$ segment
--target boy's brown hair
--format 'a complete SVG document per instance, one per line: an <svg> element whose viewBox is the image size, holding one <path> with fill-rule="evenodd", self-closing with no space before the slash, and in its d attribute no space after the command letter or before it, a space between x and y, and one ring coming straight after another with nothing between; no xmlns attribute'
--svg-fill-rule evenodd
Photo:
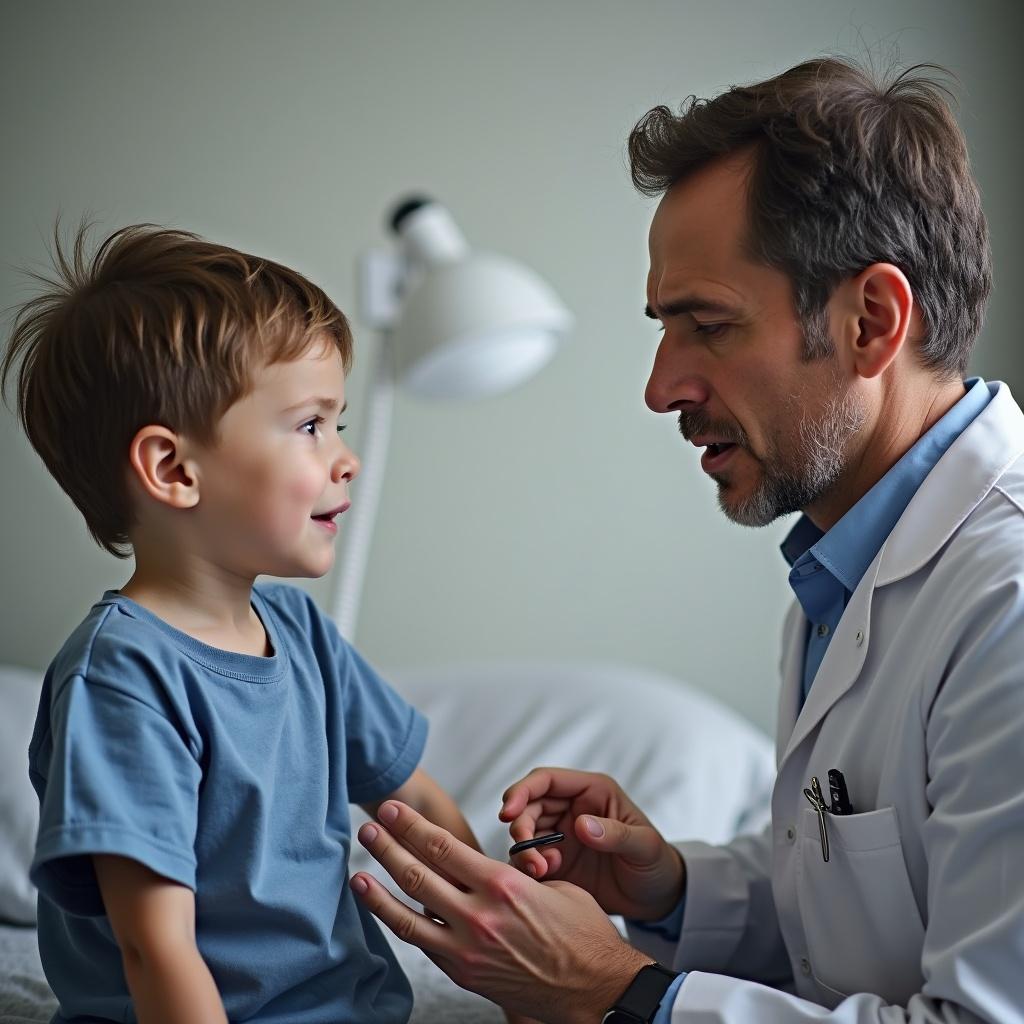
<svg viewBox="0 0 1024 1024"><path fill-rule="evenodd" d="M54 278L32 274L47 290L19 308L0 368L0 387L5 395L17 362L17 414L35 450L83 515L93 539L112 554L125 558L130 550L128 534L132 521L127 472L129 443L141 427L154 422L206 444L214 442L220 416L251 389L254 372L263 365L297 358L318 340L329 339L340 352L347 373L352 359L352 338L346 317L319 287L285 266L209 242L189 232L144 224L125 227L106 238L89 259L86 254L86 224L77 231L71 253L65 253L55 230Z"/></svg>

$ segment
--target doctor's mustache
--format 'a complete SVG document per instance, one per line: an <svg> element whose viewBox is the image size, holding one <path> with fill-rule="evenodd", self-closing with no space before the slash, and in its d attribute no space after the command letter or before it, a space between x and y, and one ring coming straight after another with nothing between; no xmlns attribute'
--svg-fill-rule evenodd
<svg viewBox="0 0 1024 1024"><path fill-rule="evenodd" d="M747 434L742 429L732 424L723 424L714 420L702 410L680 412L678 422L678 428L683 437L689 442L693 437L711 436L718 442L730 443L749 449Z"/></svg>

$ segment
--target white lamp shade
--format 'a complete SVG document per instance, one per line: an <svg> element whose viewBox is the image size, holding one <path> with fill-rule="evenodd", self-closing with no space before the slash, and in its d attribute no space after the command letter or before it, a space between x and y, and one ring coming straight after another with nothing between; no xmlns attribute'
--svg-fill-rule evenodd
<svg viewBox="0 0 1024 1024"><path fill-rule="evenodd" d="M570 313L541 278L517 262L493 254L477 253L456 262L438 264L427 269L404 301L400 320L394 330L392 350L396 360L396 374L403 385L422 398L470 398L496 394L524 382L547 363L574 322Z"/></svg>

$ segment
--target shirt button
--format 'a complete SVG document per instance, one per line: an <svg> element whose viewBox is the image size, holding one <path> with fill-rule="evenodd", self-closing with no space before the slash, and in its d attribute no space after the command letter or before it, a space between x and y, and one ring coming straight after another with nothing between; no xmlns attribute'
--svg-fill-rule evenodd
<svg viewBox="0 0 1024 1024"><path fill-rule="evenodd" d="M805 957L800 957L800 966L801 972L805 975L809 975L811 972L811 966L809 960Z"/></svg>
<svg viewBox="0 0 1024 1024"><path fill-rule="evenodd" d="M817 635L819 638L823 638L827 636L829 632L829 626L824 623L817 625Z"/></svg>
<svg viewBox="0 0 1024 1024"><path fill-rule="evenodd" d="M786 830L786 837L787 841L791 844L795 842L796 834L795 828L793 826L789 826Z"/></svg>
<svg viewBox="0 0 1024 1024"><path fill-rule="evenodd" d="M862 645L864 639L864 635L863 630L858 630L856 633L855 638L857 646Z"/></svg>

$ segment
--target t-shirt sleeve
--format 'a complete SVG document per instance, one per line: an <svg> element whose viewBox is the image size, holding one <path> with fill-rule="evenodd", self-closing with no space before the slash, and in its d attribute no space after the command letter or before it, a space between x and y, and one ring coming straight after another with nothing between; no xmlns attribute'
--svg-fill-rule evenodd
<svg viewBox="0 0 1024 1024"><path fill-rule="evenodd" d="M66 679L51 704L49 739L37 753L35 771L46 778L41 801L39 834L30 878L43 894L69 912L87 916L105 913L91 860L91 854L116 854L136 860L161 875L194 889L196 869L194 849L201 770L186 737L165 711L118 688L76 675Z"/></svg>
<svg viewBox="0 0 1024 1024"><path fill-rule="evenodd" d="M350 803L361 804L375 802L392 793L408 779L420 761L426 743L427 725L425 717L395 692L355 650L339 634L343 707L345 720L347 777Z"/></svg>

